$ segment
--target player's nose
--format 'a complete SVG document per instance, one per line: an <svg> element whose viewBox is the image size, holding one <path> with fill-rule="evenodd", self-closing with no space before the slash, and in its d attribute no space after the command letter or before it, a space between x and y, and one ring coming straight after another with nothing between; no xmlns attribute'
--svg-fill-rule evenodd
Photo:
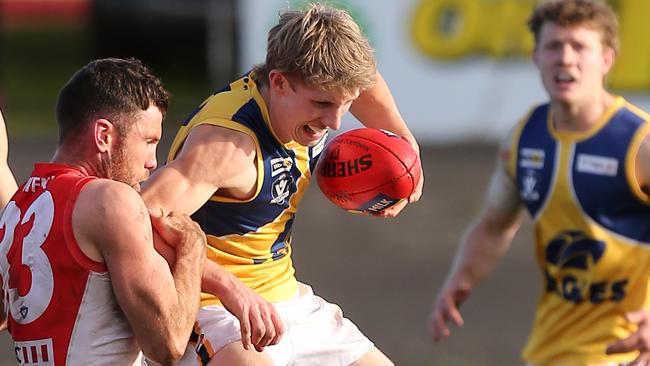
<svg viewBox="0 0 650 366"><path fill-rule="evenodd" d="M337 109L330 112L323 116L322 121L324 125L333 130L337 130L340 129L342 116L344 112L342 109L338 108Z"/></svg>

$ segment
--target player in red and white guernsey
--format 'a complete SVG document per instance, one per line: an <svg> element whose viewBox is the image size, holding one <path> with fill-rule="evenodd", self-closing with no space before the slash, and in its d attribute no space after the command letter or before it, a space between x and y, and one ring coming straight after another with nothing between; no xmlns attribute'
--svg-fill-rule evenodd
<svg viewBox="0 0 650 366"><path fill-rule="evenodd" d="M204 263L205 235L186 215L174 214L151 217L138 193L140 183L156 165L155 150L161 135L161 123L168 104L168 94L157 79L137 60L104 59L91 62L76 73L61 91L57 106L57 118L59 125L59 145L51 163L37 164L31 175L9 202L0 219L0 271L4 296L3 313L6 317L19 363L25 365L144 365L144 356L164 365L175 363L185 349L199 304L200 276ZM175 260L170 266L154 249L152 224L160 238L175 248Z"/></svg>

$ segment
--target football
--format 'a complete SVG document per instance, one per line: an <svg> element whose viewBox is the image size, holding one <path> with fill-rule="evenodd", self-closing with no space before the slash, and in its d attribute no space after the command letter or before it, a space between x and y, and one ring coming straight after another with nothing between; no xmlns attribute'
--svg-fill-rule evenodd
<svg viewBox="0 0 650 366"><path fill-rule="evenodd" d="M395 134L387 131L369 128L359 128L342 133L331 140L321 155L316 168L316 175L318 186L327 198L336 205L346 210L357 213L378 213L409 197L417 186L421 175L421 169L418 155L407 141Z"/></svg>

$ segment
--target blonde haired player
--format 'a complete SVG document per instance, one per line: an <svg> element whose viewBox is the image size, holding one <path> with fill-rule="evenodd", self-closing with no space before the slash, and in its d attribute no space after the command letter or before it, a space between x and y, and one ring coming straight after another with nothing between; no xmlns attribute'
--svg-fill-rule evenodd
<svg viewBox="0 0 650 366"><path fill-rule="evenodd" d="M540 3L528 23L536 41L533 58L550 101L533 108L514 129L500 153L501 159L492 178L485 209L466 236L447 278L434 303L431 321L435 340L447 337L450 333L447 323L464 324L458 307L477 282L489 275L508 248L526 209L534 219L537 259L544 281L531 333L523 353L525 361L534 366L616 366L625 364L646 365L650 363L650 298L648 278L650 274L650 163L649 116L621 97L610 94L604 87L605 78L613 66L618 47L617 20L613 10L603 2L588 0L554 0Z"/></svg>
<svg viewBox="0 0 650 366"><path fill-rule="evenodd" d="M175 210L192 214L209 236L208 258L219 266L210 266L205 274L203 288L220 296L204 295L194 334L181 365L391 365L390 361L346 318L338 307L313 294L311 288L296 281L291 256L291 228L298 205L310 181L316 162L325 142L328 130L340 128L342 115L349 110L367 126L386 129L402 136L417 148L417 144L399 114L386 85L377 73L372 49L357 25L346 12L320 5L311 5L305 10L293 10L282 13L278 24L269 31L266 62L211 96L185 121L172 145L168 164L153 175L143 190L143 197L151 209ZM404 207L405 203L385 212L385 216L394 216ZM421 190L421 184L410 200L418 200Z"/></svg>

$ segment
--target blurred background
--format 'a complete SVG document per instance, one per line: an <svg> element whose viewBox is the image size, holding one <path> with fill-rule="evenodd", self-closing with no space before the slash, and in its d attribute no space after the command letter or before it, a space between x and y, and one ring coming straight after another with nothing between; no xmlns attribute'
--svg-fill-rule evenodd
<svg viewBox="0 0 650 366"><path fill-rule="evenodd" d="M295 224L294 259L299 280L311 284L320 296L340 305L344 311L397 365L458 366L521 365L519 354L527 335L541 281L533 256L530 223L525 224L496 274L476 289L464 306L465 327L454 330L450 340L433 345L428 332L428 316L433 298L444 279L465 226L480 212L486 182L494 163L495 144L530 107L546 100L530 57L533 42L524 25L536 1L526 0L330 0L325 3L348 10L361 26L375 48L379 67L390 87L404 117L421 144L426 181L422 200L391 221L349 214L328 203L315 185L308 191ZM53 111L57 93L73 72L92 59L102 57L139 57L159 75L173 95L165 124L165 134L158 153L161 163L179 124L209 93L264 60L267 30L276 23L278 11L305 3L291 0L0 0L0 107L5 115L10 141L10 164L19 182L27 178L34 162L49 160L56 146L56 125ZM620 16L622 51L608 81L612 88L646 110L650 110L650 47L649 30L650 3L646 0L610 0ZM0 334L0 365L16 364L8 333ZM345 129L359 125L352 117L347 117Z"/></svg>

